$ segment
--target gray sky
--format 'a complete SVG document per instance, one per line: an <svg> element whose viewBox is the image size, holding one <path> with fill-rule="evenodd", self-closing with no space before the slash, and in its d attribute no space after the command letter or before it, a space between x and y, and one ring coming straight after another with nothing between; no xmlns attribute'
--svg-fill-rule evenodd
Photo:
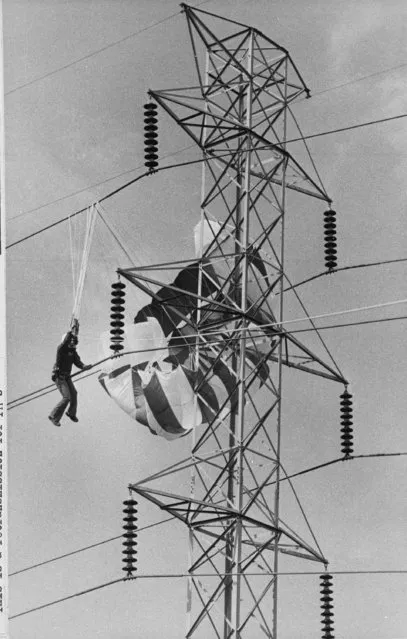
<svg viewBox="0 0 407 639"><path fill-rule="evenodd" d="M186 23L176 2L129 0L4 0L7 240L8 244L93 202L141 172L143 164L143 111L147 90L194 85L194 71ZM127 485L149 475L187 453L188 442L165 442L130 420L109 401L94 376L78 384L80 422L55 429L46 418L57 397L54 393L9 412L9 567L11 572L120 534L122 501L127 495ZM304 135L407 113L405 50L407 7L403 0L284 0L211 0L201 8L256 27L290 51L314 97L294 107ZM405 222L406 129L404 119L310 140L309 147L338 214L338 266L406 257ZM406 457L353 461L328 467L297 480L295 485L332 571L406 570ZM68 226L64 223L7 251L8 397L9 401L48 384L58 340L68 327L72 306L72 275ZM114 585L9 622L11 639L117 638L178 639L184 631L186 586L182 579L149 579ZM351 380L355 409L355 454L407 451L405 374L407 353L403 320L324 331L324 338L347 378ZM136 264L193 257L193 227L199 219L200 169L196 165L150 176L106 203L106 216L121 234ZM283 452L285 468L292 473L340 456L338 385L288 372L285 377ZM338 575L335 580L335 637L346 639L406 639L406 575ZM10 615L121 577L121 544L117 541L10 578ZM301 289L302 298L313 315L406 299L406 267L403 263L340 273L316 280ZM110 286L116 268L130 263L102 227L96 231L82 307L80 353L85 364L99 360L99 335L109 327ZM322 204L309 200L289 210L287 222L287 271L293 282L323 271ZM318 577L281 577L280 639L312 639L320 633ZM187 568L186 531L172 522L139 534L139 574L180 573ZM190 146L190 141L165 115L160 120L160 153L165 156ZM405 304L337 317L334 323L404 315ZM141 501L139 522L142 527L165 517ZM198 158L197 150L190 149L162 163ZM145 300L134 292L128 314L133 315ZM84 222L77 218L72 230L79 236ZM287 311L299 318L297 307Z"/></svg>

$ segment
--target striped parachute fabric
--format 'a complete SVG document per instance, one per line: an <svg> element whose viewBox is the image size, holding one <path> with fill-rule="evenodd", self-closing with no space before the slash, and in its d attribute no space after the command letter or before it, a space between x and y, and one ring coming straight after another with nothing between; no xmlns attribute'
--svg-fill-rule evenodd
<svg viewBox="0 0 407 639"><path fill-rule="evenodd" d="M239 334L236 330L236 319L239 315L230 301L233 297L233 278L229 272L235 265L221 259L216 246L208 255L180 270L172 283L157 290L150 303L139 310L132 324L125 326L124 355L120 355L120 366L105 370L99 377L100 384L118 406L132 418L149 429L152 434L171 440L187 435L196 427L226 419L238 403L238 382L234 363L240 348ZM272 322L272 315L262 316L252 303L254 323L249 325L249 329L255 329L255 337L247 340L245 348L246 382L253 394L266 382L270 371L267 357L273 348L273 338L269 328L262 329L259 324ZM251 259L248 287L248 298L261 295L258 282L267 276L258 257ZM197 346L198 296L200 297L199 346ZM215 227L203 229L207 236L216 231ZM227 233L225 242L231 241Z"/></svg>

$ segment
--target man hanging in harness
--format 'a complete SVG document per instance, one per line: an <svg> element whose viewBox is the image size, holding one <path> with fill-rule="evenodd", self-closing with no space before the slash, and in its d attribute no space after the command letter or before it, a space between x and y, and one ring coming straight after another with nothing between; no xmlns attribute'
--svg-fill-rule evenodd
<svg viewBox="0 0 407 639"><path fill-rule="evenodd" d="M93 365L84 365L81 360L76 350L78 339L79 322L75 319L70 330L66 334L57 349L56 360L52 373L52 378L61 394L62 398L55 407L49 416L50 421L56 426L61 426L60 421L68 405L70 405L66 414L73 422L79 422L76 415L77 409L77 392L73 384L71 377L72 364L84 371L91 369Z"/></svg>

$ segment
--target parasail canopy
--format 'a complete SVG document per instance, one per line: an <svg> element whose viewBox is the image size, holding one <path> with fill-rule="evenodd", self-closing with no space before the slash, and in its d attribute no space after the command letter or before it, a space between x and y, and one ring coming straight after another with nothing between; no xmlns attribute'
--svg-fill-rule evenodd
<svg viewBox="0 0 407 639"><path fill-rule="evenodd" d="M124 354L100 375L99 380L104 389L122 410L139 423L149 428L150 432L170 440L184 436L197 427L225 420L237 408L239 383L238 362L243 355L245 364L245 384L253 394L267 381L269 371L267 359L277 344L269 324L275 321L270 306L270 292L272 288L265 263L259 251L252 247L247 253L246 312L242 311L241 287L239 283L242 259L241 249L230 231L221 228L219 223L206 221L195 227L195 235L197 260L180 269L173 282L151 291L151 302L137 311L133 324L125 325L125 341ZM135 268L119 272L137 286L145 290L145 277L138 274Z"/></svg>

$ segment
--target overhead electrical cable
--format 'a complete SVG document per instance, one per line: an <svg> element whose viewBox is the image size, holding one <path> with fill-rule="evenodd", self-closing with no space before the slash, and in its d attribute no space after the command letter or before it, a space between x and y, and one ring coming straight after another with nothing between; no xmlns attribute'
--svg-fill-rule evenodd
<svg viewBox="0 0 407 639"><path fill-rule="evenodd" d="M10 410L20 404L18 403L27 398L32 398L27 400L30 401L33 399L36 399L41 396L49 393L55 391L55 384L53 383L46 386L19 397L14 400L10 400L7 405L7 409ZM79 381L96 374L101 371L99 369L88 373L77 379L76 381ZM81 374L79 373L81 372L75 373L70 377L75 377ZM37 395L37 393L43 393L37 397L32 397L33 395ZM47 392L41 392L45 390ZM27 403L23 401L22 403Z"/></svg>
<svg viewBox="0 0 407 639"><path fill-rule="evenodd" d="M345 457L337 458L298 472L281 478L280 481L289 481L294 478L326 467L341 462L345 462L355 459L378 458L382 458L402 456L407 456L407 452L397 452L395 453L378 453L354 455ZM43 566L86 551L122 538L124 535L118 535L64 554L24 568L10 573L9 577L17 575ZM139 532L155 527L173 520L176 517L171 517L164 520L150 524L138 529ZM273 485L275 481L269 483L269 485Z"/></svg>
<svg viewBox="0 0 407 639"><path fill-rule="evenodd" d="M45 203L37 207L23 211L15 216L8 218L8 222L19 218L37 211L75 196L107 183L137 170L144 169L144 163L128 170L96 183L91 184L84 188L66 195L54 200ZM160 156L163 160L177 155L192 148L196 148L196 144L192 144L171 153Z"/></svg>
<svg viewBox="0 0 407 639"><path fill-rule="evenodd" d="M143 33L176 17L182 13L182 11L178 11L135 32L129 34L120 39L110 43L92 52L43 75L33 79L23 84L17 86L5 93L5 97L16 92L54 75L84 61L88 60L93 57L130 39L134 38ZM203 0L203 1L194 6L196 7L214 0Z"/></svg>
<svg viewBox="0 0 407 639"><path fill-rule="evenodd" d="M361 321L332 325L318 327L318 330L326 330L336 328L348 327L364 325L371 324L376 324L390 321L399 320L406 320L407 316L395 316L397 317L382 318L374 320L369 320ZM289 331L289 334L294 334L313 331L314 329L309 328L307 329L301 329L293 330Z"/></svg>
<svg viewBox="0 0 407 639"><path fill-rule="evenodd" d="M341 88L354 84L373 77L394 71L402 68L407 66L407 62L402 64L398 65L380 71L374 72L364 76L347 81L329 88L312 93L312 97L313 97Z"/></svg>
<svg viewBox="0 0 407 639"><path fill-rule="evenodd" d="M94 548L119 539L123 539L123 534L121 534L87 546L44 561L38 563L13 572L8 575L9 577L17 575L31 570L45 565L65 558ZM149 529L168 522L174 519L171 517L164 520L139 528L138 529L138 533L145 530Z"/></svg>
<svg viewBox="0 0 407 639"><path fill-rule="evenodd" d="M334 459L293 474L288 477L285 477L279 480L282 481L294 478L326 467L340 462L344 462L360 458L371 458L386 457L407 456L407 452L398 452L396 453L375 453L366 455L351 455ZM276 484L276 480L272 481L267 484L269 486Z"/></svg>
<svg viewBox="0 0 407 639"><path fill-rule="evenodd" d="M107 582L95 587L78 592L72 595L70 595L36 607L8 617L10 621L11 620L25 615L48 607L68 600L82 595L90 593L108 586L122 582L127 579L123 577L118 579Z"/></svg>
<svg viewBox="0 0 407 639"><path fill-rule="evenodd" d="M74 217L87 211L89 207L87 206L70 215L60 219L55 222L48 225L6 246L7 249L19 244L35 236L60 224L69 220ZM116 195L120 192L139 181L141 179L145 177L151 177L150 171L145 172L97 200L99 204ZM158 168L156 172L190 165L198 163L201 163L208 158L199 158L199 159L165 166ZM223 155L228 156L231 154L229 153Z"/></svg>
<svg viewBox="0 0 407 639"><path fill-rule="evenodd" d="M350 130L407 117L407 114L400 114L400 115L367 122L351 126L323 132L289 140L284 143L301 141L322 136ZM56 226L61 223L66 221L71 218L86 211L88 206L78 211L57 221L6 246L7 249L17 245L47 230ZM137 177L99 199L98 202L100 203L115 195L144 177L151 176L151 172L145 172ZM207 156L199 159L181 163L160 167L158 171L186 166L207 161ZM228 152L225 156L231 155Z"/></svg>
<svg viewBox="0 0 407 639"><path fill-rule="evenodd" d="M397 263L406 262L407 258L397 258L399 259L385 260L379 261L359 264L336 268L334 268L329 271L325 271L318 274L314 275L291 286L283 290L285 292L296 289L300 286L324 276L328 276L333 273L342 271L368 267L375 266L384 265L393 263Z"/></svg>
<svg viewBox="0 0 407 639"><path fill-rule="evenodd" d="M346 131L352 130L364 127L377 124L399 119L407 117L407 113L397 115L379 119L353 125L346 127L339 128L327 131L308 135L293 139L283 142L286 144L294 142L302 141L315 138L333 134Z"/></svg>
<svg viewBox="0 0 407 639"><path fill-rule="evenodd" d="M7 407L8 411L12 409L39 398L56 390L54 385L49 385L9 402ZM317 327L317 331L338 328L380 323L398 320L407 320L407 315L393 317L376 319L377 320L366 320L341 324L331 325ZM296 329L287 331L287 334L294 334L306 332L314 332L316 328L308 328L304 329ZM99 368L98 370L83 376L76 381L80 382L86 377L97 374L100 370ZM164 347L159 347L152 349L144 349L149 352L156 351L160 351L164 349ZM242 339L251 340L257 335L251 332L251 335ZM211 341L211 346L216 345L218 341ZM130 352L122 353L122 355L127 355L133 353L133 351ZM94 365L97 365L106 360L102 360L101 362L98 362ZM219 340L219 343L224 343L224 340ZM143 352L142 350L138 350L137 353ZM307 320L309 318L303 318L303 321ZM200 337L205 336L205 334L201 334ZM234 340L230 340L231 345ZM242 338L238 337L239 342Z"/></svg>
<svg viewBox="0 0 407 639"><path fill-rule="evenodd" d="M9 218L9 221L13 220L36 211L74 196L85 192L91 189L104 184L117 178L139 169L143 168L143 164L133 168L102 181L92 184L85 188L71 193L67 195L34 208L22 212L14 216ZM400 68L407 66L407 63L401 65L362 77L327 89L313 94L313 96L319 95L322 93L328 92L344 86L358 82L367 78ZM195 147L195 143L172 153L162 156L162 159L173 156L191 148ZM322 183L320 179L321 185L322 187Z"/></svg>
<svg viewBox="0 0 407 639"><path fill-rule="evenodd" d="M53 601L8 617L11 620L66 601L89 593L117 583L134 581L142 579L178 579L183 578L194 579L198 579L202 577L211 577L218 578L222 576L227 576L218 572L216 573L201 573L197 576L193 576L189 573L161 574L147 574L143 575L139 574L136 576L128 578L124 577L104 583L100 585ZM333 575L371 575L402 574L407 574L407 569L398 569L396 570L366 570L344 571L328 571ZM275 573L274 571L269 574L281 576L317 576L321 574L321 571L285 572L281 572ZM264 577L267 572L260 573L256 572L251 573L246 571L243 573L236 573L245 576Z"/></svg>

